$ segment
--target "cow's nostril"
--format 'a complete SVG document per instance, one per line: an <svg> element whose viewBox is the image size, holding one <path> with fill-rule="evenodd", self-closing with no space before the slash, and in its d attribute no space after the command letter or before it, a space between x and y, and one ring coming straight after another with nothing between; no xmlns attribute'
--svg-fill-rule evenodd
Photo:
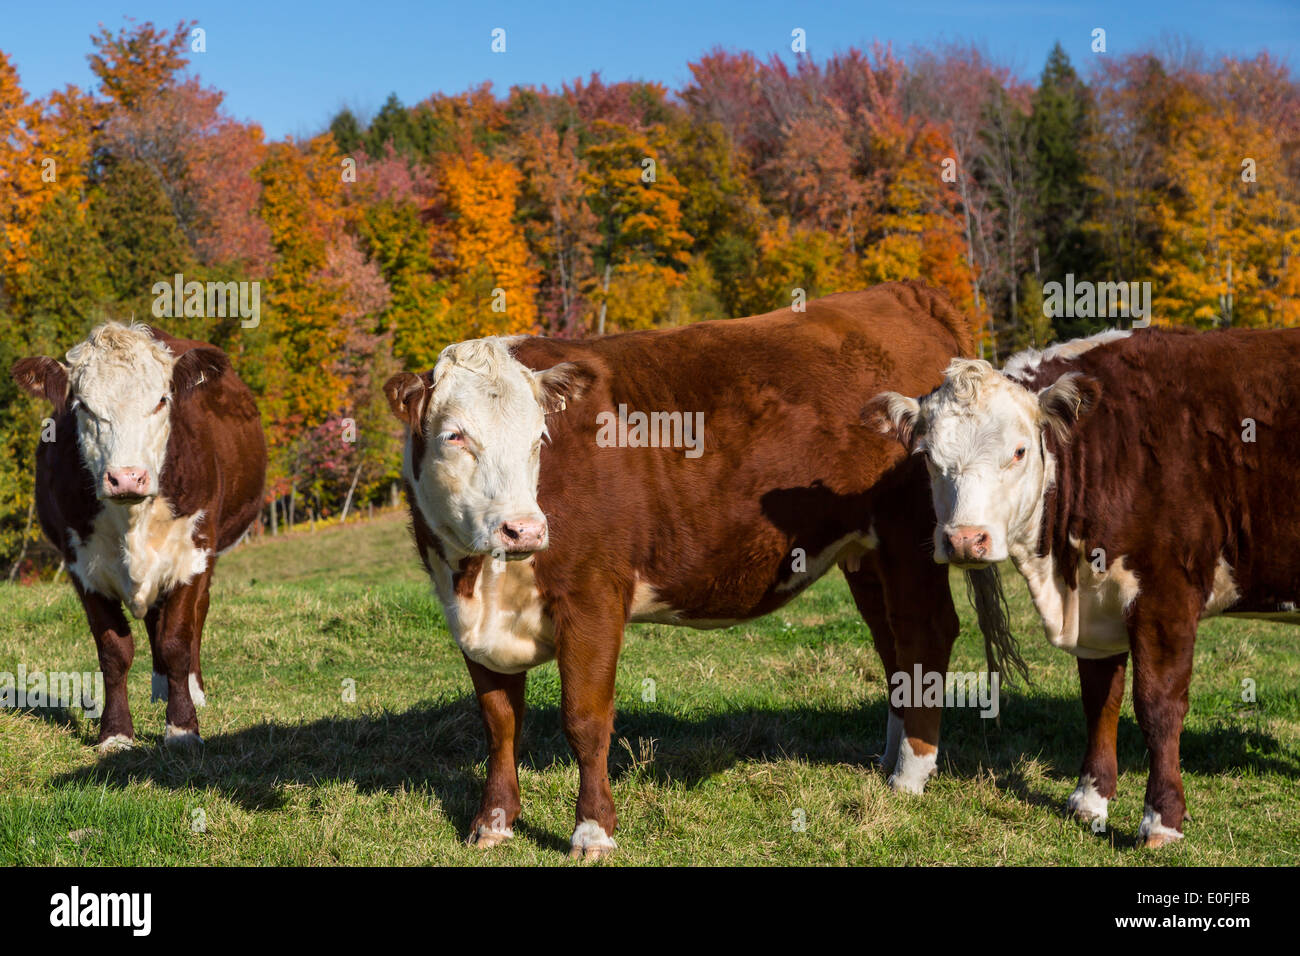
<svg viewBox="0 0 1300 956"><path fill-rule="evenodd" d="M520 536L519 531L508 523L502 524L502 533L508 538L512 540L517 540Z"/></svg>

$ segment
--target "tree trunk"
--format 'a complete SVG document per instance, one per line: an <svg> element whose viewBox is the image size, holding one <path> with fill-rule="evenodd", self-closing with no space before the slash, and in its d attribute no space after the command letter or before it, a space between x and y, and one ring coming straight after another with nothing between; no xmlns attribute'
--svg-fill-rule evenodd
<svg viewBox="0 0 1300 956"><path fill-rule="evenodd" d="M355 491L364 466L364 462L358 466L345 500L341 515L340 525L346 524L347 519Z"/></svg>
<svg viewBox="0 0 1300 956"><path fill-rule="evenodd" d="M33 488L33 496L29 506L25 529L22 538L22 544L20 552L9 573L8 581L12 583L15 579L21 565L27 555L35 507L35 491Z"/></svg>
<svg viewBox="0 0 1300 956"><path fill-rule="evenodd" d="M597 336L603 336L605 332L605 325L609 285L611 274L611 264L607 262L604 273L602 302L599 314Z"/></svg>

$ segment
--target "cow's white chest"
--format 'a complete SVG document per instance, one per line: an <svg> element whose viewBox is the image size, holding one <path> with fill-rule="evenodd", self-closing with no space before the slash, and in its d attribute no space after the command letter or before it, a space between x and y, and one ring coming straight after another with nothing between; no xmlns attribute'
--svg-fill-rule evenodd
<svg viewBox="0 0 1300 956"><path fill-rule="evenodd" d="M186 584L207 568L211 553L195 543L193 534L204 512L175 518L165 497L158 496L133 504L107 503L96 518L90 536L83 541L73 530L68 533L76 559L69 570L86 589L123 601L135 618L143 618L159 597L174 588Z"/></svg>
<svg viewBox="0 0 1300 956"><path fill-rule="evenodd" d="M551 660L555 653L553 624L545 612L536 583L533 559L505 562L486 557L469 593L456 593L452 567L430 554L434 583L452 635L463 652L474 661L498 673L518 673Z"/></svg>
<svg viewBox="0 0 1300 956"><path fill-rule="evenodd" d="M1125 566L1125 560L1121 555L1098 572L1086 554L1079 560L1076 587L1068 587L1052 556L1043 557L1017 557L1016 563L1028 585L1031 596L1043 622L1045 634L1052 645L1080 658L1095 659L1127 652L1130 644L1125 612L1140 591L1137 576Z"/></svg>

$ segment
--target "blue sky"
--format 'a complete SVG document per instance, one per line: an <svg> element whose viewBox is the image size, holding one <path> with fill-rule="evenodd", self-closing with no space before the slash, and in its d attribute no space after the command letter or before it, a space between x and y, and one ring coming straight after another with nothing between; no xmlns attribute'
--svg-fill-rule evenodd
<svg viewBox="0 0 1300 956"><path fill-rule="evenodd" d="M649 79L677 88L690 78L687 63L713 47L790 55L791 29L803 28L814 58L881 39L903 53L914 44L973 39L1027 78L1037 74L1052 43L1059 39L1076 65L1085 69L1094 55L1090 50L1092 28L1104 27L1111 55L1142 48L1170 36L1184 37L1209 53L1251 54L1266 48L1300 73L1300 0L1069 2L855 2L792 3L757 0L723 3L700 0L529 2L392 3L330 0L312 3L196 2L56 2L7 4L0 22L0 47L16 61L25 89L39 96L65 84L93 85L85 58L98 21L116 29L127 15L168 25L195 18L207 32L207 52L193 57L192 68L207 83L225 91L227 108L237 117L261 122L270 137L313 134L343 105L372 114L393 90L409 105L436 91L455 93L489 79L502 94L513 84L551 85L598 70L606 80ZM507 52L491 53L491 30L505 28Z"/></svg>

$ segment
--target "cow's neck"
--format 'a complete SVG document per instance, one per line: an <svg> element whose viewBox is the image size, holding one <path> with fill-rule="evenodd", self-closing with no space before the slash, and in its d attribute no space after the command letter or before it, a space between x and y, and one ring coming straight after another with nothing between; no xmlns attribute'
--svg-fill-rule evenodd
<svg viewBox="0 0 1300 956"><path fill-rule="evenodd" d="M1139 584L1124 555L1089 555L1086 542L1065 533L1069 508L1056 481L1057 468L1062 466L1056 457L1044 451L1044 472L1039 507L1031 525L1015 536L1017 542L1035 542L1035 546L1013 545L1008 549L1011 559L1027 583L1031 598L1043 623L1045 635L1051 644L1081 658L1096 658L1124 652L1129 647L1124 612L1137 594ZM1062 554L1062 537L1067 550Z"/></svg>
<svg viewBox="0 0 1300 956"><path fill-rule="evenodd" d="M456 551L430 530L430 544L425 546L425 559L452 636L466 656L499 673L518 673L554 657L553 627L538 590L532 557L518 561L505 561ZM432 527L421 511L417 517L428 529Z"/></svg>
<svg viewBox="0 0 1300 956"><path fill-rule="evenodd" d="M1008 552L1013 564L1025 579L1033 602L1042 620L1046 636L1054 646L1071 647L1077 642L1078 624L1078 608L1071 589L1067 587L1053 552L1055 517L1053 489L1056 484L1057 457L1047 449L1045 440L1040 435L1040 451L1043 463L1040 487L1037 499L1040 503L1026 527L1009 536Z"/></svg>
<svg viewBox="0 0 1300 956"><path fill-rule="evenodd" d="M159 597L176 587L187 583L207 568L210 552L195 541L195 531L205 512L176 517L167 498L156 496L131 504L106 502L95 517L88 537L83 540L74 530L68 532L76 558L70 569L84 588L122 601L136 618L143 618Z"/></svg>

